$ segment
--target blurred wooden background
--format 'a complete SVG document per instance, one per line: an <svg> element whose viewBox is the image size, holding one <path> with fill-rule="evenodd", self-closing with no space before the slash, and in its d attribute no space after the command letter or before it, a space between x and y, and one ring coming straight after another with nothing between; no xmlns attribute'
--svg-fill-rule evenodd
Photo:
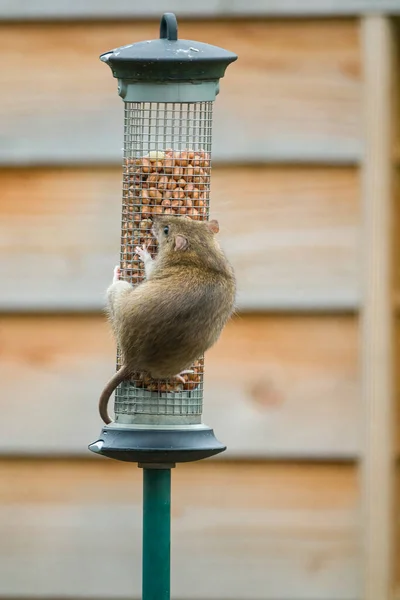
<svg viewBox="0 0 400 600"><path fill-rule="evenodd" d="M135 467L91 456L86 447L101 431L96 407L99 392L114 363L114 343L102 312L104 292L118 258L123 110L111 72L97 57L115 46L158 36L158 20L165 10L177 12L181 37L216 44L238 53L240 59L227 70L215 108L212 214L220 219L222 242L238 273L240 312L208 355L204 420L230 448L220 458L177 468L173 474L173 599L178 600L392 600L399 584L395 492L397 353L400 331L395 322L399 278L393 260L399 214L396 169L400 155L396 95L399 0L236 0L224 3L215 0L136 3L131 0L100 1L0 0L0 42L3 70L0 109L0 311L0 599L48 598L125 600L140 597L141 472Z"/></svg>

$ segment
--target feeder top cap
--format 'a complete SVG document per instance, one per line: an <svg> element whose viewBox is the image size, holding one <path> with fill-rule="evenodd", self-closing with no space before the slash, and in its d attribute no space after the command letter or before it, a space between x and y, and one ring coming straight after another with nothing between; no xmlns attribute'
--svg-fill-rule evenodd
<svg viewBox="0 0 400 600"><path fill-rule="evenodd" d="M159 39L149 40L123 46L102 54L99 58L111 67L114 77L135 82L172 82L189 82L216 81L223 77L227 66L237 59L237 55L220 47L194 41L178 39L178 27L176 18L173 13L165 13L161 19Z"/></svg>

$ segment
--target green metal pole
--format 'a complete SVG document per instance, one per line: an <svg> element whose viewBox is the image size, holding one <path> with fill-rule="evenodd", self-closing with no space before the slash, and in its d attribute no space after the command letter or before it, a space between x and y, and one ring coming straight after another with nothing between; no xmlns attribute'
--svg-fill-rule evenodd
<svg viewBox="0 0 400 600"><path fill-rule="evenodd" d="M171 488L171 469L154 469L143 467L143 534L142 557L142 600L170 600L170 510Z"/></svg>

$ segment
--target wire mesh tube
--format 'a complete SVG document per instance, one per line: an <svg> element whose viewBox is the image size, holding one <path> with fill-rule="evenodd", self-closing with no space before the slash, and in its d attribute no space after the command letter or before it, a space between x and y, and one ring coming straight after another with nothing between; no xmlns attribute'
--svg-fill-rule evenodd
<svg viewBox="0 0 400 600"><path fill-rule="evenodd" d="M121 278L136 286L144 279L144 269L135 252L135 246L150 243L149 250L154 257L157 251L156 243L151 233L152 217L159 214L187 215L196 220L208 219L211 163L212 102L180 103L129 103L125 104L123 186L121 241L121 254L120 258ZM123 423L173 425L201 423L203 392L204 358L200 357L191 368L194 373L184 375L185 383L175 380L154 380L142 373L141 378L123 382L116 390L114 411L116 422ZM117 358L117 369L121 364L119 352Z"/></svg>

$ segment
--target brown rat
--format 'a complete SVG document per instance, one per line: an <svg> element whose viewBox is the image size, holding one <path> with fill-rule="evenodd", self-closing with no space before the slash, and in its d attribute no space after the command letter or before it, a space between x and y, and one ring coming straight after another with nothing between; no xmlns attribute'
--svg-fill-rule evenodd
<svg viewBox="0 0 400 600"><path fill-rule="evenodd" d="M107 409L108 401L112 393L121 382L139 373L148 373L153 379L181 378L181 374L218 340L223 328L234 310L236 284L233 270L215 238L219 230L218 221L194 221L189 218L170 215L154 217L153 232L158 242L158 252L154 261L146 248L136 248L136 252L144 263L146 280L135 287L124 281L119 281L119 266L114 270L114 281L107 291L108 314L121 352L123 365L110 380L102 392L99 403L99 412L105 424L111 422Z"/></svg>

